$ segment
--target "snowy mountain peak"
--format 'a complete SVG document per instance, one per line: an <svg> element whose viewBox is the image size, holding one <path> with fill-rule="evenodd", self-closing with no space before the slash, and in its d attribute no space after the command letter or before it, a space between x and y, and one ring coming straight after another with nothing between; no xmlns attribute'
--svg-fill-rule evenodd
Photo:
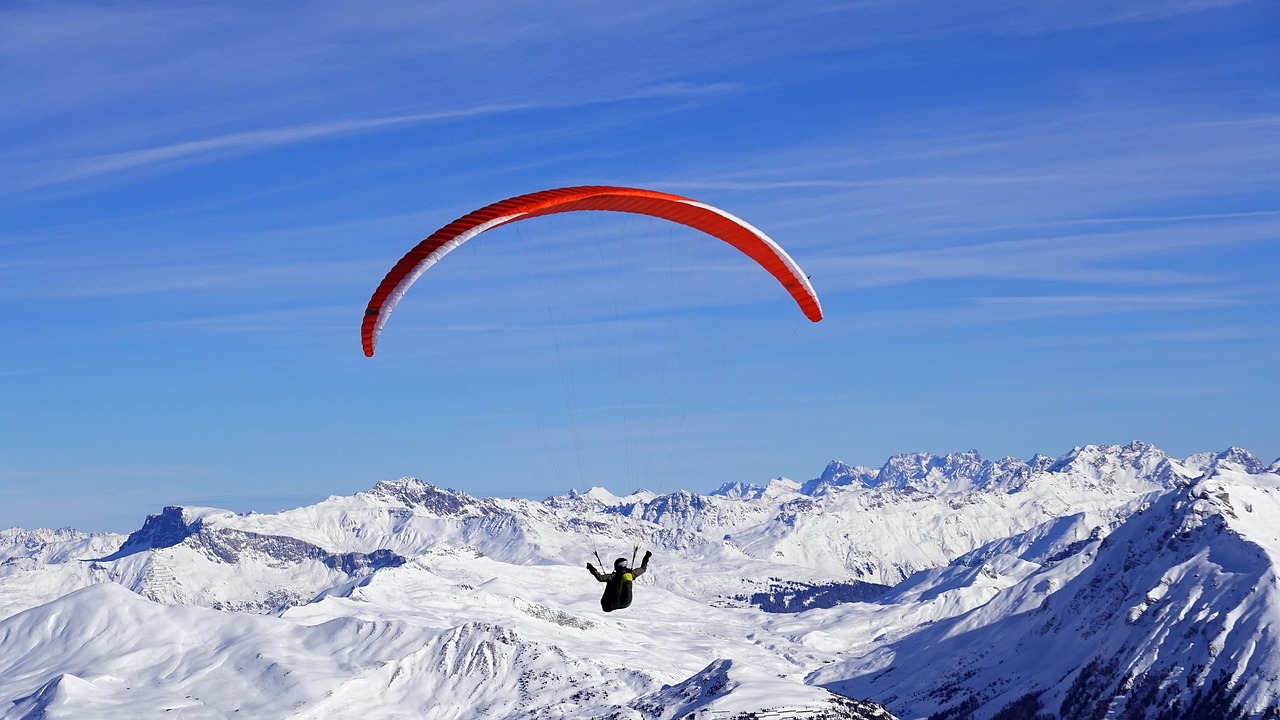
<svg viewBox="0 0 1280 720"><path fill-rule="evenodd" d="M1032 458L1028 463L1029 467L1033 470L1038 472L1046 470L1053 465L1056 459L1050 456L1039 453L1035 453Z"/></svg>
<svg viewBox="0 0 1280 720"><path fill-rule="evenodd" d="M905 716L971 720L1055 717L1256 719L1280 700L1280 645L1271 629L1280 624L1280 478L1237 447L1178 461L1144 443L1077 447L1063 458L985 460L975 452L897 455L875 471L834 460L815 481L725 485L716 494L616 495L599 488L536 501L474 497L407 477L281 513L243 515L206 508L167 507L127 537L93 538L77 533L0 531L0 717L116 717L119 706L196 717L345 717L377 707L388 717L616 718L623 720L792 717L829 720L891 717L881 708L847 699L868 697ZM605 615L585 562L638 557L654 552L629 609Z"/></svg>
<svg viewBox="0 0 1280 720"><path fill-rule="evenodd" d="M118 550L103 560L115 560L130 554L175 546L200 530L202 518L189 516L184 507L176 506L166 506L160 513L149 515L144 522L142 527L130 534Z"/></svg>
<svg viewBox="0 0 1280 720"><path fill-rule="evenodd" d="M595 486L584 493L578 494L574 492L575 496L582 497L602 504L606 506L612 506L620 504L621 498L603 487Z"/></svg>
<svg viewBox="0 0 1280 720"><path fill-rule="evenodd" d="M1097 476L1111 468L1128 467L1136 468L1151 467L1168 458L1166 454L1141 441L1134 441L1127 445L1090 445L1077 446L1057 460L1048 470L1052 472L1060 472L1072 470L1086 471Z"/></svg>
<svg viewBox="0 0 1280 720"><path fill-rule="evenodd" d="M542 504L552 508L581 508L585 505L599 509L606 508L617 510L628 509L627 514L637 506L643 505L659 497L656 493L643 488L635 490L627 495L620 496L603 487L594 486L584 493L573 489L563 495L547 497Z"/></svg>
<svg viewBox="0 0 1280 720"><path fill-rule="evenodd" d="M971 489L990 464L975 449L966 452L952 453L940 457L926 452L902 454L891 457L868 485L876 487L933 492L953 492Z"/></svg>
<svg viewBox="0 0 1280 720"><path fill-rule="evenodd" d="M450 517L466 514L469 507L476 503L476 499L461 491L440 488L412 477L406 477L396 480L379 482L371 489L357 494L357 496L367 500L425 510L440 517Z"/></svg>
<svg viewBox="0 0 1280 720"><path fill-rule="evenodd" d="M83 557L94 552L93 548L100 548L104 545L115 549L120 545L119 535L103 533L85 533L71 528L26 530L19 528L0 529L0 565L10 559L38 559L45 562L62 562L71 557Z"/></svg>
<svg viewBox="0 0 1280 720"><path fill-rule="evenodd" d="M764 498L777 498L794 494L801 490L801 484L784 477L777 477L764 486L740 482L724 483L709 495L714 496L736 500L758 500Z"/></svg>
<svg viewBox="0 0 1280 720"><path fill-rule="evenodd" d="M763 497L779 497L794 494L801 488L801 484L788 478L783 477L779 477L771 480L766 486L764 490Z"/></svg>
<svg viewBox="0 0 1280 720"><path fill-rule="evenodd" d="M1235 470L1250 474L1259 474L1269 471L1260 459L1247 450L1233 446L1213 457L1208 471L1211 475L1221 470Z"/></svg>
<svg viewBox="0 0 1280 720"><path fill-rule="evenodd" d="M812 679L836 690L883 699L890 709L907 717L988 718L1078 717L1243 719L1275 716L1280 690L1275 682L1255 679L1280 677L1280 642L1269 629L1280 617L1280 593L1276 580L1280 549L1275 519L1280 517L1280 477L1227 469L1204 481L1164 491L1111 531L1080 536L1049 554L1023 553L1015 560L1003 540L942 572L922 574L911 583L920 599L963 593L969 585L985 586L985 599L975 608L936 623L926 623L844 666L819 671ZM1052 535L1038 530L1025 538L1032 549Z"/></svg>
<svg viewBox="0 0 1280 720"><path fill-rule="evenodd" d="M852 466L840 460L833 460L828 464L819 477L807 482L800 488L800 492L805 495L816 496L824 494L834 488L866 485L875 479L877 472L873 469L861 466Z"/></svg>
<svg viewBox="0 0 1280 720"><path fill-rule="evenodd" d="M759 497L763 492L763 487L757 484L742 482L728 482L724 483L710 493L711 496L722 497L735 500Z"/></svg>
<svg viewBox="0 0 1280 720"><path fill-rule="evenodd" d="M189 537L198 533L207 525L216 525L222 522L234 521L238 514L227 510L204 507L166 506L160 513L148 515L141 528L130 534L116 552L102 560L114 560L132 554L148 550L169 548L181 543Z"/></svg>

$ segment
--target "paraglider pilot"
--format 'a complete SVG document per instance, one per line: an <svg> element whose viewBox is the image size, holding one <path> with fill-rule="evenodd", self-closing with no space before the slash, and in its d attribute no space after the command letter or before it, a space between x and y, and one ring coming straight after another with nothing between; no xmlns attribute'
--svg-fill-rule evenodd
<svg viewBox="0 0 1280 720"><path fill-rule="evenodd" d="M632 600L632 587L634 579L645 573L652 553L646 550L640 567L632 569L628 567L627 558L621 557L616 559L612 573L600 573L593 564L587 563L587 568L598 581L607 583L601 598L601 606L604 612L610 612L628 607Z"/></svg>

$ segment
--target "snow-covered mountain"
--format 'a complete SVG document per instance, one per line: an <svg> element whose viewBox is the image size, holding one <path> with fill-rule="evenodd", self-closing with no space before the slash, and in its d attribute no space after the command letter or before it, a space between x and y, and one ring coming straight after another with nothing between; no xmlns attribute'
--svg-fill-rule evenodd
<svg viewBox="0 0 1280 720"><path fill-rule="evenodd" d="M107 555L119 547L125 536L107 533L88 534L67 528L56 530L40 529L32 531L13 528L0 531L0 619L24 609L54 600L74 590L105 579L100 570L81 560Z"/></svg>
<svg viewBox="0 0 1280 720"><path fill-rule="evenodd" d="M1280 642L1272 629L1279 619L1280 470L1237 448L1178 459L1137 441L1127 446L1085 446L1057 458L984 460L976 452L896 455L877 470L833 462L813 480L727 485L710 494L637 492L622 498L600 488L537 500L478 498L411 479L381 482L367 491L276 514L240 514L209 508L165 508L128 536L40 530L0 531L0 718L123 717L171 710L183 717L336 717L889 718L925 718L1280 717ZM605 615L585 563L631 556L636 545L655 553L630 609Z"/></svg>
<svg viewBox="0 0 1280 720"><path fill-rule="evenodd" d="M1008 717L1207 718L1274 717L1280 715L1280 639L1274 630L1280 618L1280 477L1219 468L1211 477L1156 497L1111 532L1082 536L1077 522L989 545L891 592L882 602L937 599L985 574L992 597L972 610L917 627L857 658L817 671L810 679L834 689L877 698L905 716L958 717Z"/></svg>

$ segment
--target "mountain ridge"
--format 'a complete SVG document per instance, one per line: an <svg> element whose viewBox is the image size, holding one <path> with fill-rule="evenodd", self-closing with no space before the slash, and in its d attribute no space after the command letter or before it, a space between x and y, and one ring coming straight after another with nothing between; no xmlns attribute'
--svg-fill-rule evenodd
<svg viewBox="0 0 1280 720"><path fill-rule="evenodd" d="M976 452L895 455L875 471L832 461L816 479L729 484L712 493L572 491L543 500L480 498L410 478L382 481L365 491L270 515L170 505L127 536L14 530L0 532L0 642L13 653L0 661L0 717L117 716L114 707L181 708L184 716L221 717L242 709L256 717L429 716L680 718L715 712L717 717L891 718L931 716L956 720L1091 716L1095 712L1153 720L1156 703L1244 718L1268 717L1280 692L1265 626L1280 617L1272 586L1280 559L1280 475L1239 447L1177 459L1145 443L1080 446L1057 458L985 460ZM653 566L639 581L633 608L605 615L596 601L600 588L582 567L585 561L631 555L635 546L654 550ZM1193 637L1178 612L1215 629L1178 663L1176 649ZM1018 656L1047 654L1058 663L1053 673L1014 672ZM1093 647L1072 639L1095 625L1119 639ZM171 651L193 642L224 650L183 660ZM230 669L209 675L214 660Z"/></svg>

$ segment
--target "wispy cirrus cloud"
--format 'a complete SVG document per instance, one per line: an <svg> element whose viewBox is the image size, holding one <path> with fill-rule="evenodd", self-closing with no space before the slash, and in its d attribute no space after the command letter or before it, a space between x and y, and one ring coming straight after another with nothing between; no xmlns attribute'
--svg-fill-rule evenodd
<svg viewBox="0 0 1280 720"><path fill-rule="evenodd" d="M1255 0L1171 0L1167 2L1138 2L1119 5L1113 3L1088 0L1083 2L1052 2L1040 3L1031 8L1017 3L1006 5L1004 20L995 26L1013 32L1030 35L1113 26L1146 23L1209 12Z"/></svg>
<svg viewBox="0 0 1280 720"><path fill-rule="evenodd" d="M1071 342L1073 338L1108 337L1116 332L1118 317L1175 318L1181 314L1235 312L1258 307L1265 299L1251 293L1212 290L1189 292L1045 294L972 296L924 308L900 308L848 311L820 331L828 339L890 338L940 332L966 334L981 330L991 332L989 340L1017 344L1035 341L1046 336ZM1077 329L1066 335L1040 332L1012 335L1006 329L1019 326L1041 329L1044 321L1088 318L1099 321L1084 331ZM1183 335L1163 334L1158 337L1149 333L1143 336L1147 342L1185 340L1185 336L1206 329L1202 324L1186 327ZM1252 325L1227 337L1236 342L1246 338L1266 338L1265 333Z"/></svg>
<svg viewBox="0 0 1280 720"><path fill-rule="evenodd" d="M1280 209L1261 189L1280 185L1280 127L1271 113L1225 107L1185 111L1187 97L1137 98L1123 107L1086 105L1067 118L1050 112L993 119L958 118L939 130L921 117L899 129L876 128L874 139L863 142L853 136L829 139L825 147L791 147L746 167L673 179L672 185L696 196L705 195L728 208L751 206L753 221L789 249L823 291L890 286L929 280L994 280L1142 286L1223 284L1254 274L1274 253L1266 248L1280 240ZM1236 256L1255 258L1245 263L1233 260Z"/></svg>
<svg viewBox="0 0 1280 720"><path fill-rule="evenodd" d="M1226 214L1222 219L1238 221L1221 225L1206 221L1128 231L1115 231L1053 237L965 244L952 246L862 254L849 252L816 260L813 265L824 269L823 285L839 287L878 287L941 279L998 279L1098 285L1132 285L1143 286L1219 284L1232 275L1222 266L1205 269L1167 260L1168 256L1280 240L1280 213Z"/></svg>
<svg viewBox="0 0 1280 720"><path fill-rule="evenodd" d="M238 263L190 261L144 265L105 265L91 260L82 264L51 261L41 263L33 262L11 273L0 296L5 302L40 300L83 300L131 297L162 294L177 294L186 296L231 293L253 289L259 292L274 290L279 291L313 285L330 286L355 278L374 277L383 270L382 263L371 261L314 261Z"/></svg>
<svg viewBox="0 0 1280 720"><path fill-rule="evenodd" d="M1137 311L1173 312L1196 309L1231 307L1247 304L1248 300L1242 297L1200 293L1162 293L1151 295L1125 294L1070 295L992 296L975 298L973 302L984 305L1026 310L1037 316L1048 314L1080 314L1125 313Z"/></svg>
<svg viewBox="0 0 1280 720"><path fill-rule="evenodd" d="M186 159L196 159L230 153L256 151L339 136L369 133L422 124L537 111L563 110L652 99L687 99L730 93L738 87L733 83L696 84L678 82L640 88L615 95L572 100L540 101L482 105L454 110L359 119L345 119L231 133L159 146L62 161L39 167L10 187L10 191L31 189Z"/></svg>

